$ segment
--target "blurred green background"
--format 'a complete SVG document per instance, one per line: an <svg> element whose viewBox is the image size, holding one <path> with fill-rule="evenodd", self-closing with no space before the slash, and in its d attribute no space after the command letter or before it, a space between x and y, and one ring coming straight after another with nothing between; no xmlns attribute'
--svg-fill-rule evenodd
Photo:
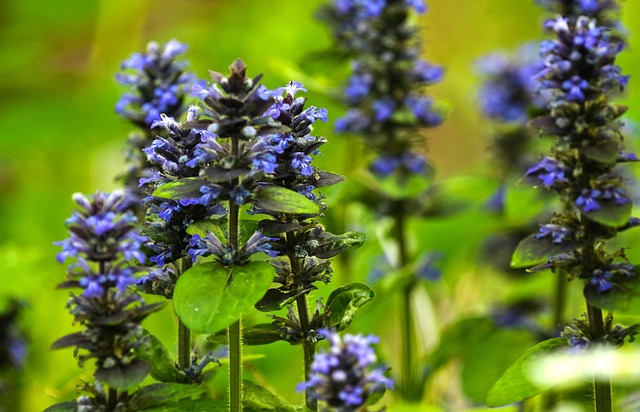
<svg viewBox="0 0 640 412"><path fill-rule="evenodd" d="M65 268L54 261L58 248L52 243L67 236L63 223L72 211L71 193L78 191L87 193L115 188L114 176L123 170L122 151L126 136L133 128L115 114L113 107L123 89L113 80L121 61L153 40L164 42L173 38L187 43L191 71L206 79L208 69L224 72L235 58L242 57L251 75L264 73L264 84L273 88L296 78L308 88L309 104L329 108L330 123L316 127L316 133L327 136L330 142L317 162L321 167L348 175L359 165L357 141L331 133L333 122L345 110L333 99L345 68L319 60L310 62L308 54L331 47L329 32L312 16L321 1L195 0L172 1L166 0L59 0L55 1L5 0L0 3L0 283L1 297L16 296L29 302L22 319L31 343L23 376L22 411L35 411L62 400L73 398L80 378L89 379L76 364L70 350L52 352L48 348L56 338L75 330L65 306L68 292L53 289L65 276ZM429 90L451 108L444 126L426 131L430 156L438 172L438 182L459 181L464 176L462 187L473 187L476 178L480 189L470 191L470 201L483 202L493 188L483 179L494 177L487 148L492 127L481 118L475 101L479 79L472 68L476 59L491 51L512 49L525 41L539 39L543 13L531 0L428 0L429 12L420 17L426 58L447 68L445 81ZM479 223L479 214L470 213L459 218L441 220L424 226L425 232L414 241L420 247L438 246L445 254L445 281L434 287L433 293L441 298L436 310L437 325L424 324L433 331L464 313L482 312L503 292L475 262L480 238L494 229L499 222L486 219ZM301 401L294 388L302 373L295 364L290 372L283 373L281 361L283 354L302 352L283 343L248 352L268 354L249 368L252 378L293 401ZM623 72L632 76L629 91L622 102L631 106L627 118L632 125L640 120L640 43L635 29L640 26L640 1L623 1L623 22L630 31L629 48L619 59ZM381 344L381 354L393 365L394 342L394 318L380 320L395 302L382 297L365 307L349 330L378 333L389 338ZM360 271L346 273L338 263L335 281L364 280L379 251L371 219L355 207L348 214L359 230L370 231L370 245L353 254ZM174 320L168 307L158 316L151 317L145 326L168 342L173 342ZM635 244L638 235L628 235L626 243ZM423 320L428 323L432 316L425 307ZM329 197L331 208L339 206Z"/></svg>

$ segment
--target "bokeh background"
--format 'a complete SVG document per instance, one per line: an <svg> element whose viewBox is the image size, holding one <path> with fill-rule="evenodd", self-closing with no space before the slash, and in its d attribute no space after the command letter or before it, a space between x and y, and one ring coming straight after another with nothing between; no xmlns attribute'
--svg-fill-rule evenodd
<svg viewBox="0 0 640 412"><path fill-rule="evenodd" d="M69 292L54 288L64 278L65 268L54 261L58 248L52 243L67 236L63 223L72 211L71 193L79 191L87 193L117 188L114 177L123 170L122 153L126 136L133 128L114 113L114 105L123 89L113 80L121 61L153 40L164 42L173 38L189 44L190 69L204 79L208 69L224 72L234 59L241 56L252 75L264 72L264 84L275 88L295 78L307 86L310 104L329 108L330 122L315 129L330 140L318 162L321 167L347 175L362 165L357 140L332 134L332 122L345 111L335 97L346 68L315 53L332 47L328 30L312 16L322 1L260 0L99 0L2 0L0 6L0 254L0 307L10 295L27 302L20 319L29 340L20 398L16 397L16 410L38 411L56 402L73 398L78 381L90 377L77 367L70 350L51 352L48 347L60 336L75 330L65 306ZM447 121L440 127L426 132L430 157L438 171L437 181L465 189L470 203L482 203L492 190L493 171L488 150L492 126L481 117L476 98L480 80L473 67L479 57L496 50L511 50L526 41L540 39L544 13L530 0L428 0L429 12L418 18L424 38L424 57L447 68L444 82L429 89L448 109ZM503 294L501 287L476 258L482 236L491 232L497 223L470 212L461 217L444 219L426 225L416 241L419 247L438 247L444 253L442 282L426 287L439 303L422 308L424 328L434 334L424 342L426 349L433 346L440 328L463 314L484 312ZM266 347L247 351L267 355L248 366L248 375L293 402L301 401L294 388L301 375L298 350L282 342ZM629 91L620 101L630 106L626 121L633 126L640 118L640 1L623 1L623 21L630 32L628 49L618 59L624 73L631 75ZM397 348L393 333L397 319L386 315L395 302L381 295L360 312L350 331L374 332L386 338L380 346L381 356L392 366ZM349 213L349 221L370 235L370 245L354 253L356 263L347 268L337 263L336 282L366 279L380 252L372 222L355 206ZM160 315L151 317L145 326L168 342L174 342L175 321L168 306ZM435 386L456 386L455 374L443 375ZM296 357L289 372L282 367L282 355L289 359L292 352ZM332 208L341 208L339 200L327 199ZM628 235L626 242L637 245L638 236ZM340 188L333 199L340 199Z"/></svg>

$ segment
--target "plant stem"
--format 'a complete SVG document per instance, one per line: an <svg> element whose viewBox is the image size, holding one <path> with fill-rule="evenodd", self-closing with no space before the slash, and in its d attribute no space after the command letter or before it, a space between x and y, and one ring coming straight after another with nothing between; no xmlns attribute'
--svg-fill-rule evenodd
<svg viewBox="0 0 640 412"><path fill-rule="evenodd" d="M107 410L110 411L114 411L117 406L118 400L118 390L110 387L108 390L107 397Z"/></svg>
<svg viewBox="0 0 640 412"><path fill-rule="evenodd" d="M228 327L229 359L229 385L230 407L231 412L242 412L242 327L241 318ZM228 245L235 251L239 251L239 207L231 198L228 203L229 208L228 223ZM231 140L232 149L231 153L234 159L238 159L239 147L239 138L232 135ZM240 182L239 178L231 179L231 187L237 186Z"/></svg>
<svg viewBox="0 0 640 412"><path fill-rule="evenodd" d="M609 377L597 378L595 375L593 379L594 385L594 393L596 408L596 412L612 412L611 387ZM587 300L587 311L590 330L591 340L595 342L599 342L605 337L606 333L601 309L594 307ZM596 268L595 242L592 236L587 236L584 241L582 252L582 272L591 275ZM588 235L594 232L588 224L588 219L584 218L581 221L586 222L585 227L585 233Z"/></svg>
<svg viewBox="0 0 640 412"><path fill-rule="evenodd" d="M305 382L309 379L311 371L311 367L314 360L315 350L315 344L311 342L307 339L310 332L310 326L306 296L306 294L298 297L296 301L297 305L301 328L303 329L305 339L303 343L304 363ZM317 410L317 402L315 392L312 388L307 388L305 391L305 403L308 409L315 411Z"/></svg>
<svg viewBox="0 0 640 412"><path fill-rule="evenodd" d="M594 375L594 386L596 410L598 412L612 412L611 386L609 377L596 378ZM605 335L604 323L601 309L595 307L587 303L588 316L592 337L595 341L602 339Z"/></svg>
<svg viewBox="0 0 640 412"><path fill-rule="evenodd" d="M420 380L416 375L416 366L414 358L414 342L415 338L414 323L414 319L412 307L412 300L413 290L417 281L414 277L403 290L401 298L401 325L402 329L401 333L402 345L402 384L404 397L408 400L420 401L422 397ZM405 267L409 262L408 251L406 243L406 222L403 212L404 208L399 207L399 213L395 214L396 232L396 238L398 245L398 263L399 267Z"/></svg>
<svg viewBox="0 0 640 412"><path fill-rule="evenodd" d="M308 338L311 331L308 306L306 295L297 296L296 303L300 325L304 339L303 343L304 369L305 382L310 378L311 366L314 360L315 350L315 344L311 342ZM286 234L286 239L289 259L292 273L296 279L300 278L302 262L295 254L296 232L290 232ZM317 411L317 402L313 388L306 388L305 393L305 404L307 408L313 411Z"/></svg>
<svg viewBox="0 0 640 412"><path fill-rule="evenodd" d="M553 336L557 336L560 326L564 320L564 315L566 304L567 285L568 281L566 272L560 268L555 272L556 278L555 298L554 307L553 325L552 325L551 329Z"/></svg>
<svg viewBox="0 0 640 412"><path fill-rule="evenodd" d="M229 385L230 407L230 412L238 412L242 411L242 343L241 334L242 332L241 319L229 326L228 331L229 355Z"/></svg>
<svg viewBox="0 0 640 412"><path fill-rule="evenodd" d="M178 317L178 365L181 370L186 370L190 366L191 360L191 336L190 331ZM190 258L184 257L181 263L181 269L178 277L184 273L190 268L192 263Z"/></svg>

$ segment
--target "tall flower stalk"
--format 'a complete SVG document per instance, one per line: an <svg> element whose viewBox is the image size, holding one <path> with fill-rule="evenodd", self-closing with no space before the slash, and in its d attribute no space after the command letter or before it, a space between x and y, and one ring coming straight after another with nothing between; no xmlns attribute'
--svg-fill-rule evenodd
<svg viewBox="0 0 640 412"><path fill-rule="evenodd" d="M152 129L155 122L160 121L162 115L177 119L187 110L183 100L189 91L194 80L193 74L186 71L188 62L176 59L187 51L186 45L175 40L171 40L162 45L150 41L144 53L134 53L121 63L121 70L116 76L117 83L128 88L115 105L116 113L134 125L138 130L130 133L127 139L125 158L127 170L122 178L127 192L127 201L125 207L131 208L141 217L145 214L140 201L147 195L139 187L139 179L146 176L149 165L142 150L154 140L156 133Z"/></svg>
<svg viewBox="0 0 640 412"><path fill-rule="evenodd" d="M342 322L340 310L331 310L331 303L341 290L360 297L352 303L354 310L369 300L370 291L365 284L350 284L337 289L328 299L326 309L319 300L314 310L309 311L307 295L317 288L316 282L330 283L332 271L330 259L348 249L359 247L364 242L364 234L353 231L337 236L325 230L319 221L326 208L322 196L313 192L317 189L338 183L344 180L341 176L321 170L312 165L313 158L327 141L324 137L312 136L312 126L317 120L327 122L327 110L311 106L305 109L306 97L295 97L298 91L306 91L299 82L290 82L284 89L284 96L277 96L275 104L266 112L275 120L287 128L285 132L266 136L277 165L262 180L261 184L264 188L292 190L317 205L318 213L284 212L270 209L269 205L254 207L253 212L269 215L258 224L264 233L272 237L271 245L280 256L270 261L276 269L275 283L280 286L268 290L256 307L264 312L281 309L289 304L295 304L296 311L289 310L286 318L275 318L274 323L283 337L293 345L301 344L303 348L305 379L310 378L317 340L324 338L319 334L318 329L333 326L342 329L350 322ZM317 410L316 395L309 386L305 391L306 404L309 409ZM330 313L339 321L333 325Z"/></svg>
<svg viewBox="0 0 640 412"><path fill-rule="evenodd" d="M213 83L198 82L192 91L204 104L201 117L190 118L184 125L186 135L198 131L200 138L193 148L192 157L187 156L180 158L186 168L197 168L193 177L174 176L153 192L152 196L167 199L180 205L208 205L219 201L227 207L214 213L213 209L189 226L188 254L193 262L200 256L214 256L215 263L196 265L177 282L173 300L177 296L176 310L181 319L193 330L200 333L211 333L228 326L227 340L229 345L229 381L230 411L242 411L242 334L241 311L232 307L221 307L219 302L212 307L220 316L220 322L233 318L232 324L209 323L216 313L208 313L195 302L200 298L205 305L212 301L208 291L201 292L201 297L192 295L192 289L205 277L224 277L220 299L229 299L236 304L243 298L238 293L256 297L252 304L260 298L273 279L273 268L268 264L251 260L252 255L259 252L272 253L269 239L259 230L250 230L248 222L244 227L240 215L241 207L248 207L255 203L261 175L272 172L275 165L268 143L262 138L266 134L280 130L281 126L264 112L274 104L274 93L259 83L260 77L250 78L246 76L246 67L240 59L230 65L231 73L227 76L211 71ZM222 317L219 310L226 311Z"/></svg>
<svg viewBox="0 0 640 412"><path fill-rule="evenodd" d="M376 211L392 219L397 252L395 267L407 268L415 259L409 247L407 237L412 216L423 214L427 206L421 196L428 187L433 171L420 148L421 140L418 134L420 128L438 126L443 119L434 108L433 100L423 92L422 87L440 82L443 72L442 68L420 59L421 52L417 38L417 28L411 21L413 14L426 12L426 6L423 1L394 0L375 2L353 0L331 2L321 10L320 17L330 25L337 45L352 56L352 71L344 90L346 102L350 108L344 116L336 121L335 131L362 135L368 152L375 154L369 164L373 185L377 187L377 193L368 197L375 200ZM403 289L401 300L402 343L402 365L400 369L399 390L407 399L421 400L425 380L416 357L415 343L418 332L415 328L415 314L412 307L414 290L419 283L419 277L414 274Z"/></svg>
<svg viewBox="0 0 640 412"><path fill-rule="evenodd" d="M611 294L619 292L618 288L635 276L633 265L627 262L623 250L608 252L605 241L613 237L620 231L635 226L635 219L630 218L632 203L616 170L617 164L637 160L635 155L623 152L621 123L618 119L625 111L625 107L609 103L610 94L627 86L628 78L614 62L622 48L620 42L610 39L608 28L597 25L596 20L583 16L573 19L558 16L556 20L547 21L546 26L556 37L542 43L541 50L545 65L540 74L542 89L550 91L554 97L548 106L549 114L533 120L532 124L542 128L544 132L558 138L550 153L526 172L523 182L557 191L565 211L555 214L550 223L542 225L537 233L522 241L515 254L518 259L527 258L529 264L541 263L532 270L561 269L567 273L570 279L584 279L587 310L586 320L577 322L571 333L565 332L569 345L585 347L584 342L600 345L622 343L612 329L612 318L603 319L602 309L616 309L610 304ZM610 382L607 378L594 378L596 411L612 411Z"/></svg>
<svg viewBox="0 0 640 412"><path fill-rule="evenodd" d="M129 287L135 283L134 275L142 269L139 265L147 259L141 249L145 238L135 229L136 219L131 212L119 212L124 200L123 191L106 194L98 191L94 196L74 195L74 199L79 207L67 221L70 237L58 243L64 250L57 255L58 262L63 263L68 256L75 260L69 267L67 280L58 287L82 289L81 294L71 294L68 306L76 322L83 326L83 330L61 338L53 344L52 348L74 347L80 367L89 359L95 359L95 372L96 384L84 387L91 395L78 398L78 409L91 408L113 411L124 408L128 399L128 390L143 380L151 370L151 365L135 357L135 350L146 342L140 322L149 315L162 307L162 303L148 304Z"/></svg>

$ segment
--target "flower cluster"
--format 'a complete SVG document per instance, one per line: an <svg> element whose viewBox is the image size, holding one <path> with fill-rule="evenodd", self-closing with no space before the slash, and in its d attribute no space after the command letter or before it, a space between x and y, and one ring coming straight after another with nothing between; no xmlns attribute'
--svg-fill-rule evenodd
<svg viewBox="0 0 640 412"><path fill-rule="evenodd" d="M95 378L115 389L121 387L123 375L135 383L141 381L150 370L150 365L133 357L134 349L145 343L140 323L147 315L161 308L161 304L146 305L140 296L130 291L129 286L135 283L134 274L140 270L138 265L147 259L141 249L145 238L138 233L135 227L136 219L131 212L119 212L124 196L123 191L109 194L98 192L91 197L76 193L73 197L79 207L66 222L71 237L55 244L63 247L57 258L61 263L69 256L76 261L70 265L67 281L63 282L59 287L83 289L80 295L72 294L68 305L76 321L84 327L83 331L63 337L53 344L53 348L62 348L72 346L87 352L77 355L80 365L94 357L96 361Z"/></svg>
<svg viewBox="0 0 640 412"><path fill-rule="evenodd" d="M116 112L123 117L131 121L142 128L151 126L154 122L161 119L161 114L176 118L180 116L184 110L182 102L193 81L193 75L184 71L186 67L186 62L175 59L186 51L186 45L175 40L171 40L162 46L155 42L149 42L146 53L134 53L121 64L121 72L116 75L116 80L122 85L128 87L132 90L124 94L116 105Z"/></svg>
<svg viewBox="0 0 640 412"><path fill-rule="evenodd" d="M324 330L320 331L329 342L330 346L328 351L316 354L309 379L298 386L298 391L302 391L308 388L313 388L319 401L325 402L329 407L344 411L358 411L374 393L384 392L386 388L393 389L393 381L384 375L384 370L380 369L370 370L371 365L375 363L377 359L371 345L378 342L378 337L371 335L367 336L346 334L343 339L335 332Z"/></svg>
<svg viewBox="0 0 640 412"><path fill-rule="evenodd" d="M538 4L542 7L552 12L567 17L571 16L575 19L581 16L585 16L597 20L599 25L613 29L621 29L621 24L618 17L620 7L617 0L537 0Z"/></svg>
<svg viewBox="0 0 640 412"><path fill-rule="evenodd" d="M494 53L481 59L478 64L478 71L485 79L479 91L479 99L483 114L488 118L499 122L525 124L529 117L529 112L533 109L540 108L545 105L545 99L537 92L538 82L534 76L541 68L541 63L537 55L533 54L531 45L525 45L517 52L515 57L511 58L502 53Z"/></svg>
<svg viewBox="0 0 640 412"><path fill-rule="evenodd" d="M412 12L424 13L427 9L423 1L390 1L371 2L338 0L332 2L321 11L320 17L330 24L338 46L354 56L352 71L344 89L345 99L350 108L345 115L336 121L335 128L336 132L362 134L367 137L365 141L379 157L371 164L371 170L375 175L386 176L395 173L402 175L425 174L430 171L426 160L415 148L415 129L419 127L434 127L442 122L442 116L435 110L433 99L420 91L421 86L438 83L442 79L443 69L419 58L421 52L414 39L416 29L408 20Z"/></svg>
<svg viewBox="0 0 640 412"><path fill-rule="evenodd" d="M186 256L189 240L186 230L194 221L213 215L225 213L217 201L217 192L213 186L202 187L178 200L167 199L154 196L153 192L162 185L183 179L199 177L201 169L198 165L198 146L205 140L213 137L209 131L188 128L163 114L160 120L153 123L152 128L160 128L163 135L158 135L143 151L147 155L148 167L139 183L147 195L143 202L147 210L146 232L150 239L148 245L155 253L150 260L159 267ZM188 109L187 122L198 120L199 110L196 106Z"/></svg>
<svg viewBox="0 0 640 412"><path fill-rule="evenodd" d="M608 102L610 91L624 89L629 79L614 62L621 49L621 43L610 39L607 28L596 25L596 21L584 16L572 20L559 17L544 24L556 35L554 39L543 42L540 48L545 67L539 73L541 88L553 94L553 100L549 103L547 115L535 119L531 122L559 138L550 155L543 158L526 172L523 182L557 191L567 207L561 218L562 224L543 225L535 238L540 239L550 236L554 244L564 244L567 236L576 241L577 249L569 256L564 248L554 249L563 254L562 260L550 255L548 265L553 268L554 262L567 266L569 276L583 278L599 295L612 289L611 276L621 277L622 266L611 263L619 254L607 254L603 243L595 243L596 239L605 239L615 236L616 232L631 227L631 201L614 169L618 163L634 160L636 156L623 154L621 123L617 119L626 109ZM633 267L625 269L624 278L633 276Z"/></svg>
<svg viewBox="0 0 640 412"><path fill-rule="evenodd" d="M619 324L613 325L613 317L610 313L604 320L604 329L605 333L602 338L595 337L590 329L586 316L583 315L582 319L576 319L572 325L566 325L560 335L567 339L569 348L568 353L577 355L583 353L591 347L598 345L605 345L611 347L618 347L624 344L625 341L634 342L638 333L638 325L634 325L626 328Z"/></svg>
<svg viewBox="0 0 640 412"><path fill-rule="evenodd" d="M277 165L272 174L263 178L260 184L264 187L280 187L300 193L318 205L319 213L312 214L296 213L285 213L255 206L252 210L270 216L259 223L259 227L272 238L271 247L282 255L271 261L277 272L275 280L280 286L269 291L257 306L269 311L300 298L304 300L309 292L317 287L313 284L319 281L329 283L332 271L330 259L346 249L361 246L365 236L355 232L339 235L330 234L316 219L326 208L322 196L315 195L314 190L341 182L343 178L338 175L323 171L312 165L313 155L319 154L319 149L328 140L311 134L313 125L317 120L327 122L327 110L311 106L305 109L306 98L295 96L300 91L306 91L300 82L290 82L283 90L283 96L277 96L274 104L266 113L287 128L285 132L270 135L266 138L272 148ZM289 322L275 322L280 328L287 325L286 339L295 344L315 335L317 327L324 325L327 316L324 311L319 311L309 324L316 325L309 331L310 325L302 325L294 313L290 313ZM305 304L299 311L308 311Z"/></svg>
<svg viewBox="0 0 640 412"><path fill-rule="evenodd" d="M151 129L166 117L177 119L185 112L184 99L194 80L193 74L185 71L187 63L176 59L186 51L186 46L174 39L161 46L155 42L149 42L146 53L135 53L121 63L121 72L115 76L118 83L128 88L116 105L116 112L140 129L129 134L125 156L127 168L124 180L127 191L127 200L123 207L138 212L140 218L143 214L139 206L145 195L138 187L139 179L146 176L149 165L142 150L149 145L156 135Z"/></svg>

